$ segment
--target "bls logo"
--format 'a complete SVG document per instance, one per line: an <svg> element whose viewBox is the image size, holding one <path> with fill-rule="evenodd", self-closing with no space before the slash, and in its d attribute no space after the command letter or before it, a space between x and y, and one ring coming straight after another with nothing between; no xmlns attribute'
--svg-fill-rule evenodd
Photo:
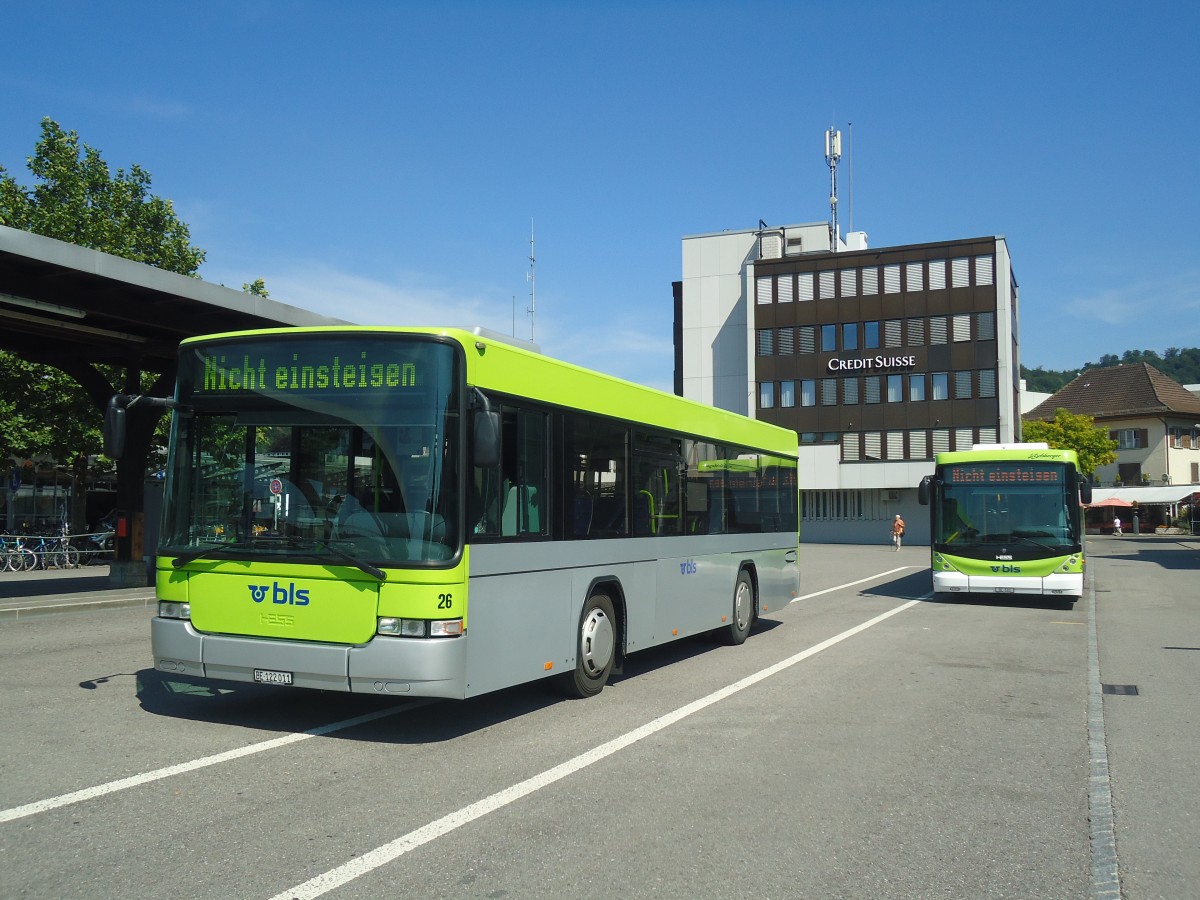
<svg viewBox="0 0 1200 900"><path fill-rule="evenodd" d="M309 589L297 589L294 583L290 583L286 586L281 586L277 581L270 585L248 585L253 602L260 603L265 601L270 590L271 603L279 605L286 605L305 606L309 604Z"/></svg>
<svg viewBox="0 0 1200 900"><path fill-rule="evenodd" d="M995 573L1020 573L1022 569L1018 566L1002 565L1004 566L990 566L991 570Z"/></svg>
<svg viewBox="0 0 1200 900"><path fill-rule="evenodd" d="M682 575L697 574L697 565L693 560L688 560L680 563L680 570Z"/></svg>

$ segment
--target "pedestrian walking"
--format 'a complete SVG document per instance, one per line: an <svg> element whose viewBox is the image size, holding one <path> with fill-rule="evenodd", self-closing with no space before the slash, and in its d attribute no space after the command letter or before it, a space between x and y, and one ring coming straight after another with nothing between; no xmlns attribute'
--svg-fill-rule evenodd
<svg viewBox="0 0 1200 900"><path fill-rule="evenodd" d="M892 524L892 528L891 535L894 548L897 552L901 549L902 541L905 529L905 523L901 516L897 514Z"/></svg>
<svg viewBox="0 0 1200 900"><path fill-rule="evenodd" d="M1120 517L1114 515L1113 523L1114 529L1113 534L1119 536L1123 536L1122 525Z"/></svg>

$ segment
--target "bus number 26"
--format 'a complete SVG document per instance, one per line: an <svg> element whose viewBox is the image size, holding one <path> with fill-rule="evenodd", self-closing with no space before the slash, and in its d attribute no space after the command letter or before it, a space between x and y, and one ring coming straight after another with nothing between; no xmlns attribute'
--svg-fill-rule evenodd
<svg viewBox="0 0 1200 900"><path fill-rule="evenodd" d="M438 594L438 609L451 609L453 606L453 597L451 593Z"/></svg>

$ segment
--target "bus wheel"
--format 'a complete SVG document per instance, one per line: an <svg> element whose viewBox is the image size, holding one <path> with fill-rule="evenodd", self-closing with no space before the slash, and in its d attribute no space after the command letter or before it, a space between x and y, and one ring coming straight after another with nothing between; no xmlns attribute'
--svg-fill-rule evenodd
<svg viewBox="0 0 1200 900"><path fill-rule="evenodd" d="M742 570L739 574L734 590L732 614L730 623L718 631L723 642L730 645L741 645L749 635L754 616L755 600L753 583L747 571Z"/></svg>
<svg viewBox="0 0 1200 900"><path fill-rule="evenodd" d="M610 676L615 660L617 631L615 614L611 598L606 593L594 593L585 604L581 616L577 643L576 666L573 672L559 676L558 686L568 697L587 698L600 693Z"/></svg>

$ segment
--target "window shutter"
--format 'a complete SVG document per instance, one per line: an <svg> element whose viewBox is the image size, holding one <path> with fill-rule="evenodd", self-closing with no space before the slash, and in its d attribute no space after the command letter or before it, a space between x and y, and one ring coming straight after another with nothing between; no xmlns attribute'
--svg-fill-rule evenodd
<svg viewBox="0 0 1200 900"><path fill-rule="evenodd" d="M1149 445L1148 440L1148 429L1138 429L1138 442L1137 446L1140 448L1148 448Z"/></svg>

